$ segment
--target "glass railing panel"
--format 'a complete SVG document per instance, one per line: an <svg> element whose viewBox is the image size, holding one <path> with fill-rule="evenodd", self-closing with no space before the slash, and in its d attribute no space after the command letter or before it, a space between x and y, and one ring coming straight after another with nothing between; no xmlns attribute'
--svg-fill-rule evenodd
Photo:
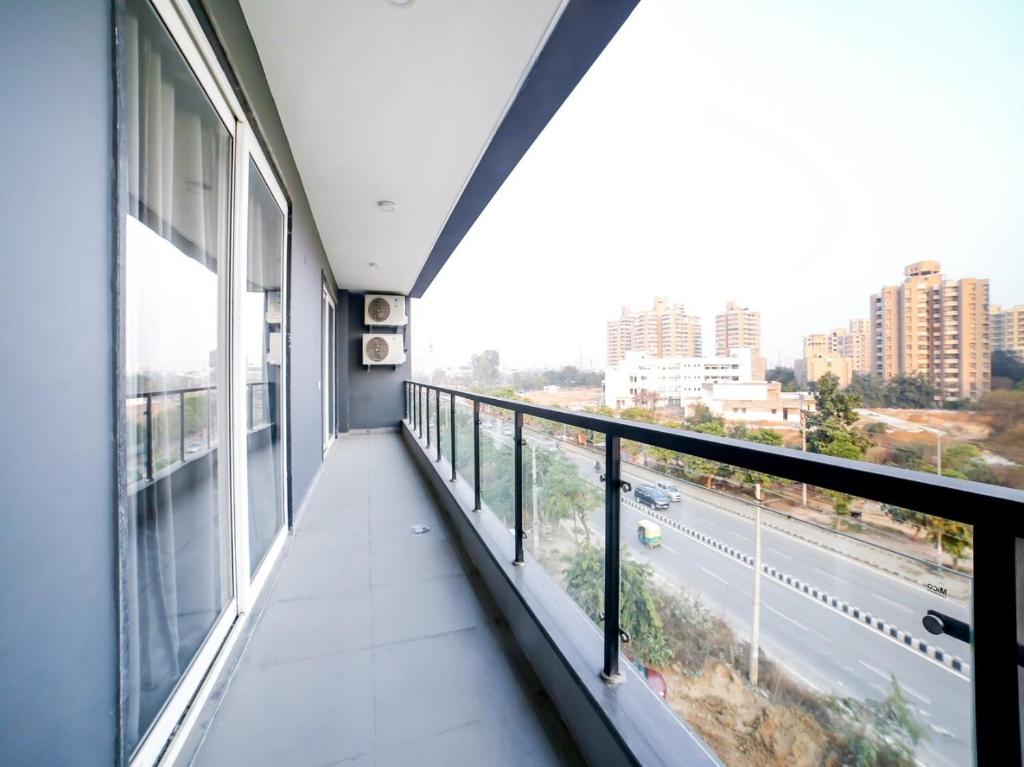
<svg viewBox="0 0 1024 767"><path fill-rule="evenodd" d="M126 448L127 478L129 483L144 481L147 475L147 444L149 437L146 414L148 400L144 397L130 397L125 399L126 421Z"/></svg>
<svg viewBox="0 0 1024 767"><path fill-rule="evenodd" d="M211 446L210 415L211 410L209 401L210 390L184 392L185 422L185 458L208 451Z"/></svg>
<svg viewBox="0 0 1024 767"><path fill-rule="evenodd" d="M595 456L602 455L601 436L588 433L580 440L572 439L557 422L527 416L524 420L522 456L523 476L523 523L526 551L532 557L527 566L540 565L555 584L568 595L593 624L596 632L600 634L604 613L605 531L604 527L605 495L600 462ZM593 666L600 668L600 659L595 657Z"/></svg>
<svg viewBox="0 0 1024 767"><path fill-rule="evenodd" d="M825 519L814 526L795 513L804 493L801 484L700 458L627 442L623 447L623 477L632 487L622 495L621 534L624 544L622 622L633 638L622 650L675 712L703 737L726 765L776 764L967 765L972 763L971 647L948 633L933 637L922 624L931 609L956 621L970 621L972 528L920 512L886 507L858 497L809 486L808 501ZM868 518L889 522L888 535L850 534Z"/></svg>
<svg viewBox="0 0 1024 767"><path fill-rule="evenodd" d="M481 469L481 490L482 512L494 514L509 532L509 558L513 556L515 470L514 472L514 419L511 411L482 405L480 431Z"/></svg>
<svg viewBox="0 0 1024 767"><path fill-rule="evenodd" d="M153 466L154 476L182 460L181 439L181 401L179 393L152 395L151 400L152 414Z"/></svg>
<svg viewBox="0 0 1024 767"><path fill-rule="evenodd" d="M450 462L451 458L451 436L450 415L451 407L450 396L445 393L441 393L440 400L440 438L441 454L444 460Z"/></svg>
<svg viewBox="0 0 1024 767"><path fill-rule="evenodd" d="M456 398L455 410L456 414L456 458L457 480L467 486L471 493L475 485L473 407L471 402L460 398Z"/></svg>

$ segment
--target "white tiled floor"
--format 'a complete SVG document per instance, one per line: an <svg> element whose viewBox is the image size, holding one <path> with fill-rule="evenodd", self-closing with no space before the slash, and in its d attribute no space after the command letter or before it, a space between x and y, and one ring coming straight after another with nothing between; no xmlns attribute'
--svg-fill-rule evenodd
<svg viewBox="0 0 1024 767"><path fill-rule="evenodd" d="M498 619L469 563L448 538L449 532L397 433L342 437L328 456L328 464L290 542L264 612L194 762L200 765L364 765L555 765L582 763L574 744L521 657L508 630ZM411 526L422 523L433 528L427 535L412 535Z"/></svg>

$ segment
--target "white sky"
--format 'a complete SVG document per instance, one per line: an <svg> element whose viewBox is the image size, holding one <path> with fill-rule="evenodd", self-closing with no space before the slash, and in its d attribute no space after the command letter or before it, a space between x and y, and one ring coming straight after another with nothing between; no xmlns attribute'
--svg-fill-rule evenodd
<svg viewBox="0 0 1024 767"><path fill-rule="evenodd" d="M422 374L440 365L465 364L471 352L498 348L504 365L604 364L606 324L625 302L641 309L662 293L704 317L706 351L715 314L732 298L761 311L768 364L799 356L802 336L867 316L868 296L882 285L900 282L904 264L924 258L939 259L948 277L989 277L992 303L1024 303L1024 1L980 2L798 0L717 3L670 0L644 0L494 198L421 301L414 308L414 364Z"/></svg>

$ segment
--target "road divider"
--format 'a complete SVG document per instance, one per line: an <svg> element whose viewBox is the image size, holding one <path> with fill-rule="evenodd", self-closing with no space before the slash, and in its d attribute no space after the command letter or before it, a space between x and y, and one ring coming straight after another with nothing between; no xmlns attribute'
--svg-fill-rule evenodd
<svg viewBox="0 0 1024 767"><path fill-rule="evenodd" d="M774 567L762 563L762 572L773 580L859 624L874 630L883 636L913 651L920 653L968 680L970 665L957 656L947 652L907 632L793 576L788 575ZM656 510L652 509L623 494L622 503L646 515L753 569L755 560L752 556L684 524Z"/></svg>

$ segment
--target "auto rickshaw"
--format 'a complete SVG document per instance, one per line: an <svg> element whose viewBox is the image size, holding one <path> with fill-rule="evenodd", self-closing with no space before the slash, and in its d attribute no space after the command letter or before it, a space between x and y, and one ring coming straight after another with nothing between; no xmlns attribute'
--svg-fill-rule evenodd
<svg viewBox="0 0 1024 767"><path fill-rule="evenodd" d="M640 542L644 545L650 548L655 548L661 545L662 537L662 532L659 526L655 523L648 520L641 520L638 524L637 532Z"/></svg>

